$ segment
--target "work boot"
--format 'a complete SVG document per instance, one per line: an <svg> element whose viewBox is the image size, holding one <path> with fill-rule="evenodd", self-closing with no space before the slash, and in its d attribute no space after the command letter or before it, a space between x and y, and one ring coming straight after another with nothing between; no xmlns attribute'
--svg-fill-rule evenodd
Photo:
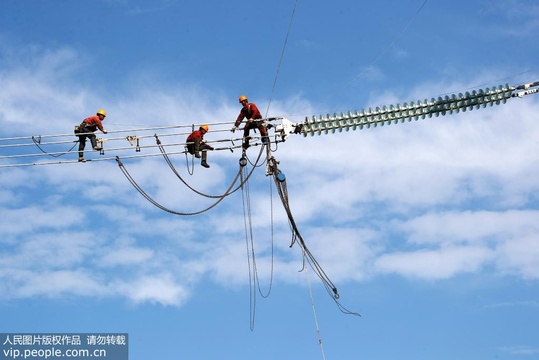
<svg viewBox="0 0 539 360"><path fill-rule="evenodd" d="M244 137L242 145L243 149L247 150L250 146L249 141L250 143L251 136L247 136L245 137Z"/></svg>
<svg viewBox="0 0 539 360"><path fill-rule="evenodd" d="M206 160L207 160L207 151L205 150L203 150L202 153L201 166L208 168L210 167Z"/></svg>
<svg viewBox="0 0 539 360"><path fill-rule="evenodd" d="M86 162L86 161L83 157L79 157L78 162Z"/></svg>
<svg viewBox="0 0 539 360"><path fill-rule="evenodd" d="M94 146L93 149L97 151L99 151L103 149L102 147L98 146Z"/></svg>

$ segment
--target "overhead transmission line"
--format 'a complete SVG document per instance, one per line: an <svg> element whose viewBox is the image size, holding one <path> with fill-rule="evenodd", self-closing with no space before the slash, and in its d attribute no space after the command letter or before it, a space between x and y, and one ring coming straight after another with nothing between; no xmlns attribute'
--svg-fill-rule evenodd
<svg viewBox="0 0 539 360"><path fill-rule="evenodd" d="M182 154L187 154L186 147L186 139L193 129L197 129L199 125L193 124L189 125L161 126L113 130L108 132L109 136L104 139L98 136L97 140L103 148L99 153L100 157L86 159L90 161L106 161L115 160L116 156L133 159L139 158L160 156L163 154L154 150L165 148L171 149L168 153L169 155ZM62 160L46 161L47 157L57 158L63 155L79 153L75 148L78 143L78 138L74 133L68 134L62 133L60 134L40 135L0 138L0 168L73 163L78 162L76 158L72 160ZM206 143L211 144L216 151L224 150L233 151L241 147L242 136L230 136L230 122L209 123L211 134L219 136L224 132L228 135L224 137L207 139ZM155 141L156 137L173 140L158 145ZM39 152L33 152L26 150L35 146ZM265 121L274 121L276 118L270 118ZM111 157L105 156L110 153ZM252 145L259 145L257 142ZM117 136L123 134L127 136ZM260 138L255 136L255 140Z"/></svg>
<svg viewBox="0 0 539 360"><path fill-rule="evenodd" d="M325 96L322 100L326 100L336 95L342 91L347 87L358 79L371 67L378 63L395 44L400 37L405 33L415 20L421 12L429 0L424 0L420 7L403 28L378 55L377 57L366 66L355 76L336 89ZM296 112L289 115L297 115L300 111L304 111L312 106L307 106L296 110Z"/></svg>

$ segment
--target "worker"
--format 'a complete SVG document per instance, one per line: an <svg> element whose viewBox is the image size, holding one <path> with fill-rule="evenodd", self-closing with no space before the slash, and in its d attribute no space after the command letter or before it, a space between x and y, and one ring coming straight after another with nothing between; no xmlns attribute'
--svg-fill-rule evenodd
<svg viewBox="0 0 539 360"><path fill-rule="evenodd" d="M257 107L254 103L250 103L245 95L239 96L239 103L242 104L242 108L232 129L230 130L234 133L244 118L246 118L247 122L244 128L244 135L243 133L244 140L242 145L245 150L250 146L249 143L250 138L249 135L250 129L258 129L261 135L263 144L268 144L269 140L267 132L265 125L262 121L256 119L262 119L262 115Z"/></svg>
<svg viewBox="0 0 539 360"><path fill-rule="evenodd" d="M199 130L193 131L187 138L187 149L189 153L193 155L197 158L201 158L201 166L208 168L211 166L207 163L207 150L214 150L213 146L208 145L203 138L209 129L208 125L200 125Z"/></svg>
<svg viewBox="0 0 539 360"><path fill-rule="evenodd" d="M85 162L84 155L84 150L86 142L86 138L89 138L91 142L93 150L102 150L102 147L98 146L96 137L93 133L98 129L105 134L107 134L107 130L104 129L102 122L106 116L106 111L102 109L97 111L96 115L91 116L83 120L83 122L75 129L75 133L82 135L77 135L79 138L79 150L78 148L79 156L78 162Z"/></svg>

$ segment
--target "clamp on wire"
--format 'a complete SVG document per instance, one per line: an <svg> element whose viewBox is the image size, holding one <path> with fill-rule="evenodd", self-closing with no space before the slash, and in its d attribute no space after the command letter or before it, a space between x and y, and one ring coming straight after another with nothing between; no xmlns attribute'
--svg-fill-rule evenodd
<svg viewBox="0 0 539 360"><path fill-rule="evenodd" d="M523 84L516 87L515 86L515 90L526 90L524 91L518 92L514 94L512 94L512 97L517 97L521 98L527 95L533 94L539 92L538 88L533 89L529 89L531 88L539 86L539 81L535 82Z"/></svg>
<svg viewBox="0 0 539 360"><path fill-rule="evenodd" d="M104 155L105 154L104 149L104 143L108 141L108 139L102 138L97 138L96 141L97 145L100 147L99 152L100 150L100 155Z"/></svg>
<svg viewBox="0 0 539 360"><path fill-rule="evenodd" d="M140 139L138 136L134 135L130 135L126 136L126 139L132 147L136 142L136 152L140 152L140 148L139 139Z"/></svg>

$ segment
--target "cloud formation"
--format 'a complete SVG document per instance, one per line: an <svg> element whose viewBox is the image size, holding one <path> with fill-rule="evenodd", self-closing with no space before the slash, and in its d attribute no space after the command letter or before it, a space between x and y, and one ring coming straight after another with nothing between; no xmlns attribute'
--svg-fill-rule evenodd
<svg viewBox="0 0 539 360"><path fill-rule="evenodd" d="M304 138L294 135L274 153L287 177L291 209L307 243L330 277L342 282L361 282L389 274L432 282L465 274L479 274L485 271L531 280L539 279L539 209L538 160L539 132L536 111L539 101L534 97L512 100L506 105L443 117L365 130ZM0 203L4 221L0 226L0 286L3 299L17 298L74 296L121 297L133 302L179 306L189 299L191 288L204 278L224 287L246 283L248 274L241 194L236 193L209 213L194 217L178 217L158 210L136 193L114 163L87 164L83 166L69 165L2 169ZM192 121L234 120L238 109L218 93L186 86L144 89L124 84L126 91L109 98L93 93L89 84L78 84L69 78L83 70L75 49L26 49L11 56L29 59L19 62L4 58L0 78L4 88L0 94L0 123L8 135L70 133L74 121L91 114L97 104L110 103L108 126L117 129L128 126L122 121L129 118L152 126ZM268 277L274 251L274 274L279 281L296 283L301 260L298 247L288 248L291 239L287 219L274 197L273 224L269 196L269 181L262 166L249 184L258 265L263 277ZM128 164L137 179L157 200L172 208L188 211L203 208L205 202L185 189L160 159L142 160ZM210 193L220 193L237 167L237 153L212 153L212 169L205 174L196 173L190 180ZM279 115L290 112L289 105L309 103L299 95L291 102L275 100L272 110ZM374 106L408 100L402 94L388 93L375 99ZM409 93L442 88L444 84L424 84ZM156 117L139 117L148 108L160 109ZM53 114L57 121L37 122L45 114ZM470 84L445 84L449 88L468 88ZM212 110L200 115L200 107ZM184 158L177 161L182 172Z"/></svg>

